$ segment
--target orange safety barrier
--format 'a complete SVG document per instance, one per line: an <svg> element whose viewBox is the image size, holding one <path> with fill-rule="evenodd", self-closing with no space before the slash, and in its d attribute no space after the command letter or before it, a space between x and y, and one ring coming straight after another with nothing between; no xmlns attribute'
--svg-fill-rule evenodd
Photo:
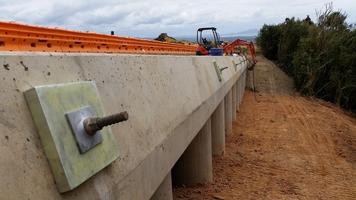
<svg viewBox="0 0 356 200"><path fill-rule="evenodd" d="M30 51L53 52L76 52L99 53L122 53L145 54L162 54L185 55L195 55L196 45L189 45L163 42L152 40L131 38L86 32L73 31L55 28L50 28L20 24L9 22L0 22L0 51Z"/></svg>

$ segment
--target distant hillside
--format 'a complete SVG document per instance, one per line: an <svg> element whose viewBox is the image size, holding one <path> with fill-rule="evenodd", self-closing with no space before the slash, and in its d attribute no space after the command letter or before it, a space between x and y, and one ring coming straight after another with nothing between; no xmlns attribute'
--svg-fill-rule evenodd
<svg viewBox="0 0 356 200"><path fill-rule="evenodd" d="M246 41L251 41L255 42L256 40L256 36L230 36L228 37L223 37L221 38L225 41L232 41L238 38L239 39L248 40Z"/></svg>
<svg viewBox="0 0 356 200"><path fill-rule="evenodd" d="M156 38L154 39L159 41L166 42L176 43L177 41L176 39L170 36L169 37L167 33L162 33Z"/></svg>
<svg viewBox="0 0 356 200"><path fill-rule="evenodd" d="M163 41L162 42L179 43L183 44L187 44L191 45L189 44L196 42L192 40L181 39L179 38L177 39L168 35L167 33L161 33L158 37L153 40Z"/></svg>
<svg viewBox="0 0 356 200"><path fill-rule="evenodd" d="M256 40L256 36L230 36L226 37L221 37L222 40L228 42L230 42L238 38L241 39L255 42ZM176 39L179 40L184 40L194 42L196 42L196 36L183 36L181 37L177 36Z"/></svg>
<svg viewBox="0 0 356 200"><path fill-rule="evenodd" d="M174 37L170 36L166 33L161 33L158 37L153 40L156 40L165 42L178 43L182 43L187 44L192 43L196 43L196 36L180 36ZM256 37L258 37L253 35L251 36L231 36L221 37L222 40L226 42L230 42L233 41L238 38L244 40L256 42ZM154 39L152 38L145 38L148 39ZM210 40L211 40L211 38L207 38Z"/></svg>

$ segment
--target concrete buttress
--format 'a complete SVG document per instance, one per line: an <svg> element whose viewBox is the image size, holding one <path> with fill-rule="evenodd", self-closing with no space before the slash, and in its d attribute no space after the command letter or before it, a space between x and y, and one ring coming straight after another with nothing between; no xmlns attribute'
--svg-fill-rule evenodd
<svg viewBox="0 0 356 200"><path fill-rule="evenodd" d="M230 135L232 132L232 91L230 90L225 97L225 133L226 135Z"/></svg>
<svg viewBox="0 0 356 200"><path fill-rule="evenodd" d="M212 154L215 155L223 155L225 150L225 117L224 113L225 107L224 101L223 99L212 115L211 120L211 124L212 150Z"/></svg>
<svg viewBox="0 0 356 200"><path fill-rule="evenodd" d="M212 182L213 179L212 164L211 126L211 119L209 119L196 136L180 158L179 159L173 168L172 173L173 183L176 185L184 185L188 186L193 185L199 183L203 183Z"/></svg>
<svg viewBox="0 0 356 200"><path fill-rule="evenodd" d="M232 89L232 121L235 121L236 119L237 101L237 97L236 92L237 92L236 87L237 89L236 85L238 84L235 83L232 88L231 91Z"/></svg>
<svg viewBox="0 0 356 200"><path fill-rule="evenodd" d="M171 173L170 171L169 173L162 182L153 195L150 199L151 200L173 200L172 186Z"/></svg>

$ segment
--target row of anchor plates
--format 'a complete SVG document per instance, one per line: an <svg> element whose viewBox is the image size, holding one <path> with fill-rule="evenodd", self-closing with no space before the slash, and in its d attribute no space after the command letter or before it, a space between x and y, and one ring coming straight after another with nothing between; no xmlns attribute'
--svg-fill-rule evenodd
<svg viewBox="0 0 356 200"><path fill-rule="evenodd" d="M67 30L55 28L50 28L20 24L11 22L0 22L0 51L25 51L48 52L74 52L101 53L122 53L145 54L161 54L184 55L194 55L196 50L196 46L184 44L163 42L152 40L115 36L88 32L83 32Z"/></svg>

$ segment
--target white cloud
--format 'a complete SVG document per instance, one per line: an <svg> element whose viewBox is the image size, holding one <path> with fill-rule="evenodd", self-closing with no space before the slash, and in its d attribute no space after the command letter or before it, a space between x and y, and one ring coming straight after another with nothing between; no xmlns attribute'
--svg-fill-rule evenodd
<svg viewBox="0 0 356 200"><path fill-rule="evenodd" d="M299 0L295 1L275 0L222 0L218 1L198 0L183 0L179 1L169 0L137 0L133 1L127 0L49 0L45 1L41 0L29 0L25 1L21 0L0 0L0 20L11 21L48 26L52 26L61 27L85 31L91 31L107 33L112 30L119 34L135 36L155 36L162 32L167 32L172 35L194 35L196 28L203 26L217 26L220 33L235 33L253 29L258 29L265 23L277 23L282 22L285 18L295 16L303 19L308 13L311 17L315 17L315 10L322 9L324 4L331 0ZM334 4L335 9L341 9L348 12L350 22L356 22L356 3L352 3L348 0L336 0Z"/></svg>

